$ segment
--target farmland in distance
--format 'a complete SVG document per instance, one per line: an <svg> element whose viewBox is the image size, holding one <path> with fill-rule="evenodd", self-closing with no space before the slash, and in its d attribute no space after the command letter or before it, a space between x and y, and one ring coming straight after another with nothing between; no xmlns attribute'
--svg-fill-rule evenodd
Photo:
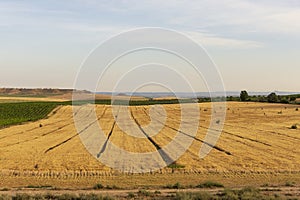
<svg viewBox="0 0 300 200"><path fill-rule="evenodd" d="M300 135L299 129L291 129L292 125L299 123L300 114L297 110L297 105L269 104L265 103L248 103L232 102L227 104L227 114L224 129L215 147L208 156L203 159L199 159L199 151L209 127L211 113L217 111L212 111L210 103L200 103L200 125L191 145L185 153L174 164L154 172L141 174L122 173L105 166L88 153L81 141L74 124L72 109L71 105L60 105L50 112L47 118L32 122L6 128L0 129L0 187L23 187L30 184L39 185L49 185L57 187L90 187L99 182L110 185L115 185L122 188L134 188L143 186L160 187L178 182L184 185L194 185L205 180L215 180L229 187L248 185L258 186L264 184L283 184L289 181L299 183L300 177L300 151L299 147ZM117 146L130 152L152 152L157 149L148 138L137 138L127 134L115 124L111 105L95 105L98 119L94 123L98 123L111 142ZM180 126L180 104L171 104L163 105L167 117L164 125L160 132L151 137L153 141L161 147L165 146L175 137ZM150 122L149 113L151 106L144 105L129 107L130 120L135 122L137 126L130 131L144 130ZM88 105L81 105L83 109L87 109L87 114L92 113ZM109 148L103 150L109 154ZM156 120L151 123L160 123Z"/></svg>

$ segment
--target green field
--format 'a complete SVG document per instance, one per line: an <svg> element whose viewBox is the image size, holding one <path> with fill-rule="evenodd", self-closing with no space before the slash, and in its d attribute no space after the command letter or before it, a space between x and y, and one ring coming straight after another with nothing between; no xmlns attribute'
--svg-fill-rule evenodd
<svg viewBox="0 0 300 200"><path fill-rule="evenodd" d="M0 106L0 128L2 128L10 125L19 124L23 122L34 121L44 118L56 107L60 104L53 102L21 102L19 103L1 103Z"/></svg>

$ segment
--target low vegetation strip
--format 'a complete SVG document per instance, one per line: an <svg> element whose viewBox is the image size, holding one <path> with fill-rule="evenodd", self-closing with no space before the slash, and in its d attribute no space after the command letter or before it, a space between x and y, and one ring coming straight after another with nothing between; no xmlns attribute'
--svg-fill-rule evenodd
<svg viewBox="0 0 300 200"><path fill-rule="evenodd" d="M21 122L35 121L44 118L55 108L59 105L58 103L50 102L22 102L20 103L4 103L0 104L0 128L3 128L11 125L18 124L23 123Z"/></svg>
<svg viewBox="0 0 300 200"><path fill-rule="evenodd" d="M45 118L53 109L60 105L72 105L72 102L73 101L66 101L64 102L25 102L3 103L0 104L0 128L4 128L8 126L13 125L20 124L24 122L35 121ZM113 104L116 105L124 105L129 104L129 106L147 105L162 104L176 104L184 102L185 103L191 103L191 100L177 100L171 99L173 100L158 100L138 101L132 100L128 102L123 100L114 101ZM97 100L95 101L79 101L73 102L74 105L82 105L90 103L90 104L111 105L111 100Z"/></svg>

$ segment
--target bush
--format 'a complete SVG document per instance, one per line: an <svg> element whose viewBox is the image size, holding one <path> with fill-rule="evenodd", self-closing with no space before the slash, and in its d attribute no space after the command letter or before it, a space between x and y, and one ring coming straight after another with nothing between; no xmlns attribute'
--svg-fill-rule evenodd
<svg viewBox="0 0 300 200"><path fill-rule="evenodd" d="M221 184L216 182L208 181L203 183L202 183L196 186L198 188L222 188L225 187Z"/></svg>
<svg viewBox="0 0 300 200"><path fill-rule="evenodd" d="M93 189L103 189L104 187L101 183L97 183L99 184L94 185Z"/></svg>
<svg viewBox="0 0 300 200"><path fill-rule="evenodd" d="M248 93L246 92L248 91L243 90L245 91L241 91L240 96L240 100L243 101L247 101L249 97Z"/></svg>
<svg viewBox="0 0 300 200"><path fill-rule="evenodd" d="M142 196L148 196L146 197L151 196L151 192L146 190L140 190L139 189L138 194Z"/></svg>
<svg viewBox="0 0 300 200"><path fill-rule="evenodd" d="M292 97L294 96L290 97L290 101L296 101L296 97Z"/></svg>
<svg viewBox="0 0 300 200"><path fill-rule="evenodd" d="M219 199L237 200L239 199L239 196L236 191L231 190L227 189L226 189L218 196L223 197Z"/></svg>
<svg viewBox="0 0 300 200"><path fill-rule="evenodd" d="M295 124L291 126L291 129L297 129L297 127L298 129L297 124Z"/></svg>
<svg viewBox="0 0 300 200"><path fill-rule="evenodd" d="M278 95L277 97L276 93L272 92L274 93L269 94L267 97L268 102L270 103L274 103L278 102Z"/></svg>
<svg viewBox="0 0 300 200"><path fill-rule="evenodd" d="M262 199L262 195L261 195L259 190L255 188L251 187L247 187L243 189L239 191L238 190L239 199Z"/></svg>
<svg viewBox="0 0 300 200"><path fill-rule="evenodd" d="M173 185L173 189L178 189L182 188L181 184L178 182Z"/></svg>
<svg viewBox="0 0 300 200"><path fill-rule="evenodd" d="M178 200L207 200L216 199L212 197L214 196L206 192L199 192L195 193L189 192L179 192L181 193L176 193L176 195L175 199Z"/></svg>
<svg viewBox="0 0 300 200"><path fill-rule="evenodd" d="M287 187L294 187L295 186L295 182L286 182L285 185Z"/></svg>
<svg viewBox="0 0 300 200"><path fill-rule="evenodd" d="M131 199L135 197L135 194L131 192L129 192L127 196L127 197Z"/></svg>
<svg viewBox="0 0 300 200"><path fill-rule="evenodd" d="M104 188L106 189L110 189L108 190L115 189L121 189L115 185L109 186L111 185L108 185Z"/></svg>
<svg viewBox="0 0 300 200"><path fill-rule="evenodd" d="M173 163L169 165L168 164L168 168L176 169L185 168L185 166L180 164L178 164L175 162Z"/></svg>
<svg viewBox="0 0 300 200"><path fill-rule="evenodd" d="M179 189L184 187L178 182L173 185L171 184L166 185L165 188L172 189Z"/></svg>

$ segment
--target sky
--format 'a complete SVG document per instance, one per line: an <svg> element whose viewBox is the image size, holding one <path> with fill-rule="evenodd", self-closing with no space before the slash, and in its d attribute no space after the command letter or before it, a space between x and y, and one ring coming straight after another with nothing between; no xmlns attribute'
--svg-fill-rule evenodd
<svg viewBox="0 0 300 200"><path fill-rule="evenodd" d="M150 1L140 0L127 1L123 0L63 0L59 1L51 0L38 1L30 0L21 1L13 0L0 0L0 87L45 88L73 88L76 78L81 66L95 48L104 41L121 32L144 27L160 27L166 29L171 29L187 35L204 47L209 56L218 68L227 91L239 91L245 89L249 91L300 91L300 0L222 0L201 0L197 1L187 0L178 1L172 0L154 0ZM110 91L112 86L108 79L103 90ZM149 77L157 75L148 70L146 75ZM85 89L92 90L93 86L86 85ZM127 90L125 82L122 89Z"/></svg>

